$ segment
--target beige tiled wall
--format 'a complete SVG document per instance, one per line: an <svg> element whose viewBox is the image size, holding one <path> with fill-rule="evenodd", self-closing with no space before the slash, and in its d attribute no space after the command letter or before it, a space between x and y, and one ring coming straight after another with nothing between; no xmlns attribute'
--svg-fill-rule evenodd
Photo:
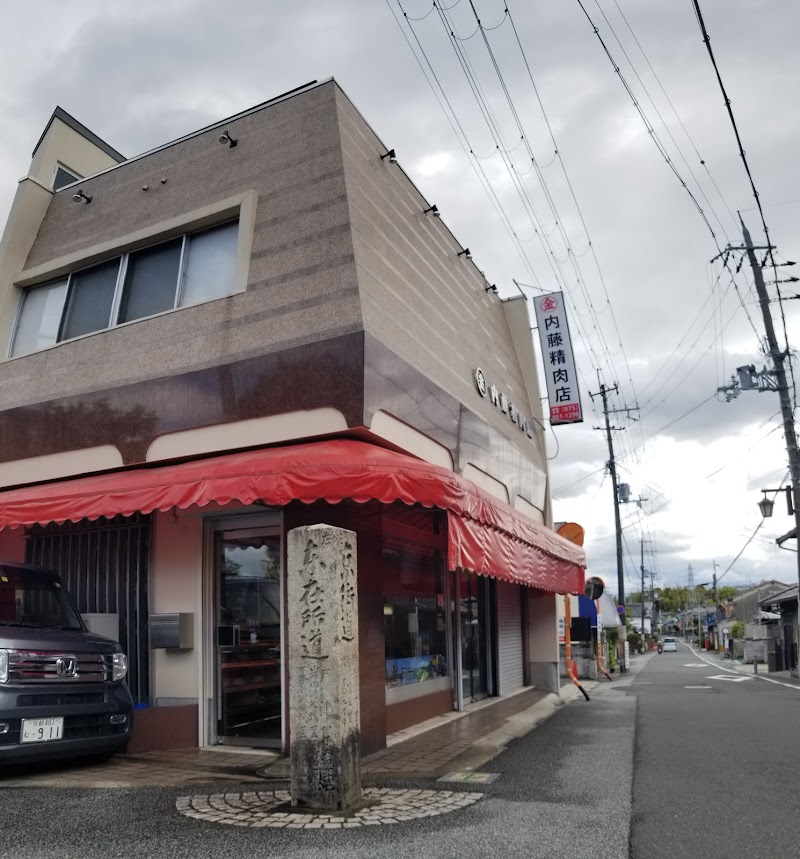
<svg viewBox="0 0 800 859"><path fill-rule="evenodd" d="M397 164L379 159L385 148L344 94L339 91L338 98L346 182L365 330L513 441L526 456L546 471L543 447L538 440L528 439L497 409L477 394L473 373L477 366L529 417L541 415L540 402L531 403L500 299L486 290L487 282L473 263L457 255L461 248L440 219L422 213L429 204Z"/></svg>
<svg viewBox="0 0 800 859"><path fill-rule="evenodd" d="M246 293L176 311L66 343L26 357L0 363L0 407L5 408L110 387L278 350L362 328L337 123L334 83L328 83L233 122L228 127L239 142L233 150L218 143L219 130L210 131L82 182L92 204L73 204L70 193L55 194L26 262L27 270L158 224L234 195L254 191L257 197L253 244Z"/></svg>

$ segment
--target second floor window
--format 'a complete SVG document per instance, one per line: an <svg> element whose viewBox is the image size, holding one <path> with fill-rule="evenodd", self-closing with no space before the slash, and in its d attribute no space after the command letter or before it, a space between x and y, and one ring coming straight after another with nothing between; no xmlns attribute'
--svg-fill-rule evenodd
<svg viewBox="0 0 800 859"><path fill-rule="evenodd" d="M170 310L229 295L233 292L238 232L238 221L201 232L185 236L118 257L110 261L79 271L42 285L26 289L23 295L11 349L11 357L25 355L63 341Z"/></svg>

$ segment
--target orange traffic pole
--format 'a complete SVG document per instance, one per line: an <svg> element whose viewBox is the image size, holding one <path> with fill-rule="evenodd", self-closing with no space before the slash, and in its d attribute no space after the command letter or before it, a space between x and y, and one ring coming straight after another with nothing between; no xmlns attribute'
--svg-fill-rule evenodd
<svg viewBox="0 0 800 859"><path fill-rule="evenodd" d="M569 594L565 594L565 647L566 669L567 676L577 687L581 692L587 701L591 700L588 695L576 677L572 669L571 634L570 635L571 615L570 597Z"/></svg>

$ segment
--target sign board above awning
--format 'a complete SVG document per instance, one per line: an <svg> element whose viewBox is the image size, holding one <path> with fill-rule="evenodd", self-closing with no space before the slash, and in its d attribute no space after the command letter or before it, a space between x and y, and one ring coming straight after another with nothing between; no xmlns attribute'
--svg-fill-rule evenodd
<svg viewBox="0 0 800 859"><path fill-rule="evenodd" d="M534 298L534 304L543 358L543 368L546 381L551 425L574 423L583 421L577 373L569 330L563 293L553 292Z"/></svg>

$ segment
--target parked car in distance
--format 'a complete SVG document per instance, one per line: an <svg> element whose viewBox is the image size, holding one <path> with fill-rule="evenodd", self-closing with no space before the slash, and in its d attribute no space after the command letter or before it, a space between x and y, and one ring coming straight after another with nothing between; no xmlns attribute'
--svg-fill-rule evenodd
<svg viewBox="0 0 800 859"><path fill-rule="evenodd" d="M89 756L97 758L109 757L127 745L132 728L132 699L125 682L128 661L117 643L89 632L58 576L49 571L30 566L0 562L0 766L32 761Z"/></svg>
<svg viewBox="0 0 800 859"><path fill-rule="evenodd" d="M663 642L663 652L677 652L677 640L672 637L664 637Z"/></svg>

